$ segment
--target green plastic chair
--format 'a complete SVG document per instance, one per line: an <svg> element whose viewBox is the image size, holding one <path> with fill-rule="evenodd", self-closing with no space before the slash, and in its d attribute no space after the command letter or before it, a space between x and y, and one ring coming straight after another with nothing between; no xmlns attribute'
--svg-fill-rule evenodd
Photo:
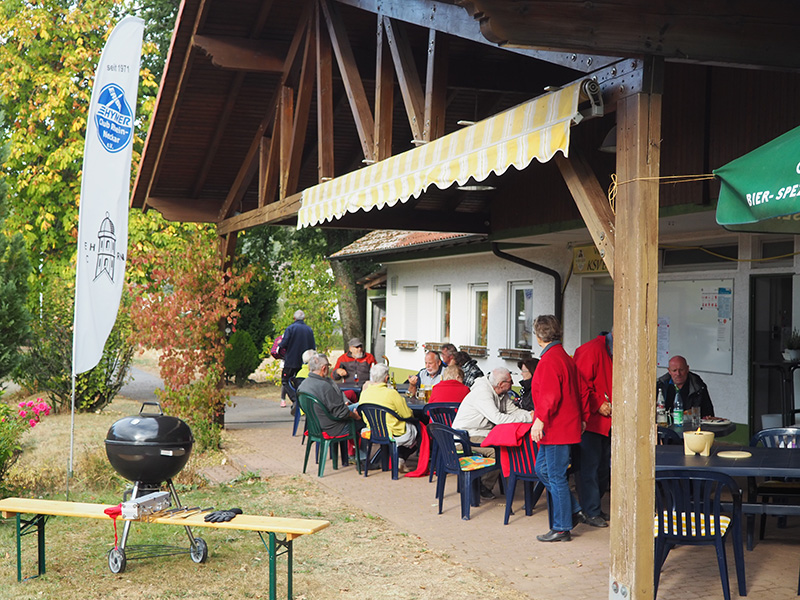
<svg viewBox="0 0 800 600"><path fill-rule="evenodd" d="M356 428L356 419L340 419L333 417L322 402L313 396L303 392L298 392L298 402L306 417L308 441L305 454L303 473L306 473L307 465L312 443L316 441L317 447L318 473L319 478L324 475L325 466L330 448L330 453L334 470L338 470L338 453L332 444L353 440L355 448L355 462L360 475L361 467L358 432ZM349 432L337 437L332 437L323 431L319 418L319 413L334 421L343 421L347 423Z"/></svg>

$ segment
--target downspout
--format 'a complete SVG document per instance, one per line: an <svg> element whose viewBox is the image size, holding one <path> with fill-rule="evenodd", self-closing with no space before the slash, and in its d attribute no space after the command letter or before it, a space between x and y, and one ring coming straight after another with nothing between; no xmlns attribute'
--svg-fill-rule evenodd
<svg viewBox="0 0 800 600"><path fill-rule="evenodd" d="M563 322L562 317L563 308L562 279L560 273L554 270L544 266L504 252L499 247L498 242L491 242L492 253L499 258L505 260L518 264L554 278L554 315L558 318L559 322Z"/></svg>

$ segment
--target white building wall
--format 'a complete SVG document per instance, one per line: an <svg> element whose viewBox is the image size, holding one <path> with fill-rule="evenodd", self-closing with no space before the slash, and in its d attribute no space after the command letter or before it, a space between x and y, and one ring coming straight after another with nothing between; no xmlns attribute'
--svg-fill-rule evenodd
<svg viewBox="0 0 800 600"><path fill-rule="evenodd" d="M437 318L436 286L450 285L451 294L451 342L459 347L463 344L474 345L470 335L471 327L470 284L487 283L489 289L488 356L477 360L484 373L498 366L506 366L518 380L517 361L498 357L498 349L514 347L508 338L509 282L532 280L534 292L533 315L554 313L552 277L486 253L392 263L386 264L389 283L387 291L387 354L393 366L410 369L422 368L424 361L424 342L439 341ZM756 236L739 234L740 261L714 268L660 273L659 282L693 279L734 279L732 375L699 371L708 386L717 413L740 423L748 423L748 392L750 337L750 277L754 275L785 274L788 267L746 261L757 254ZM563 319L565 348L571 355L582 339L588 339L598 332L583 332L581 315L587 300L582 293L582 275L573 275L568 279L572 257L571 248L551 246L512 250L514 255L558 271L566 282ZM417 288L417 325L408 330L416 332L416 350L399 350L394 343L395 339L407 339L403 315L414 314L403 306L403 288L408 286ZM800 293L795 293L795 323L800 322ZM794 273L800 272L800 257L795 256ZM672 354L680 354L680 348L670 348ZM658 377L667 371L658 368ZM533 348L534 355L538 355L538 348Z"/></svg>

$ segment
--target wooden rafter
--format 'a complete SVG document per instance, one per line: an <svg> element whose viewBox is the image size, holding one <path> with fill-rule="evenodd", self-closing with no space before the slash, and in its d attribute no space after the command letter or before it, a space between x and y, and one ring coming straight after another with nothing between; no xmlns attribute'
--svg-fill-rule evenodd
<svg viewBox="0 0 800 600"><path fill-rule="evenodd" d="M598 250L605 263L609 274L614 278L615 233L616 227L614 214L611 209L606 194L600 185L589 164L576 148L572 148L570 158L564 158L561 154L557 154L554 158Z"/></svg>
<svg viewBox="0 0 800 600"><path fill-rule="evenodd" d="M353 53L344 25L335 3L331 0L320 0L320 6L323 12L337 62L347 93L365 159L369 161L374 161L374 121L361 78L358 72Z"/></svg>
<svg viewBox="0 0 800 600"><path fill-rule="evenodd" d="M283 60L276 45L266 43L260 40L221 36L215 36L195 35L193 41L194 46L204 51L211 59L213 65L220 68L261 73L281 73L283 66Z"/></svg>
<svg viewBox="0 0 800 600"><path fill-rule="evenodd" d="M217 221L220 221L228 217L236 199L241 199L255 172L256 164L262 144L261 140L275 121L276 111L279 101L281 88L290 77L302 43L308 28L309 19L312 14L312 6L306 2L306 6L300 18L286 57L281 82L268 106L265 115L256 131L246 155L243 160L233 184L226 197L220 209ZM279 168L278 160L269 162L268 169ZM276 137L273 131L273 139Z"/></svg>
<svg viewBox="0 0 800 600"><path fill-rule="evenodd" d="M316 5L315 13L317 66L317 129L318 181L321 182L333 178L335 174L334 163L333 106L332 55L331 41L320 11L319 5Z"/></svg>
<svg viewBox="0 0 800 600"><path fill-rule="evenodd" d="M422 87L404 24L400 22L394 22L387 17L383 17L383 25L385 29L405 107L414 140L423 141L423 129L425 100Z"/></svg>
<svg viewBox="0 0 800 600"><path fill-rule="evenodd" d="M280 166L279 175L279 197L281 200L287 197L289 168L291 157L293 137L292 133L294 121L294 90L290 87L286 86L282 86L280 93L280 97L277 120L275 124L275 129L279 131L280 140L279 145Z"/></svg>
<svg viewBox="0 0 800 600"><path fill-rule="evenodd" d="M147 156L155 156L152 160L154 166L149 180L146 185L146 192L142 201L143 211L153 204L149 200L153 186L158 180L164 152L168 148L170 139L175 126L175 116L179 108L180 101L184 94L190 78L192 65L194 64L195 55L196 51L191 43L191 39L206 20L206 0L201 0L196 12L189 44L189 50L185 53L175 89L172 95L165 127L165 131L161 138L157 151L149 150ZM182 4L178 16L179 24L184 17L183 10L186 6ZM148 135L145 145L145 151L149 148L151 136ZM163 89L159 89L159 98L163 92Z"/></svg>
<svg viewBox="0 0 800 600"><path fill-rule="evenodd" d="M299 210L301 203L302 194L296 194L290 197L247 212L224 220L217 225L217 232L219 236L235 231L242 231L250 228L269 223L275 223L294 218Z"/></svg>
<svg viewBox="0 0 800 600"><path fill-rule="evenodd" d="M427 62L424 113L423 139L427 142L440 137L444 134L445 118L445 110L447 91L447 61L449 52L449 41L446 35L440 34L430 28L427 55Z"/></svg>
<svg viewBox="0 0 800 600"><path fill-rule="evenodd" d="M388 158L392 152L392 138L394 95L394 77L392 65L389 56L385 30L383 26L383 17L379 15L377 19L376 52L376 78L375 101L375 156L378 161Z"/></svg>
<svg viewBox="0 0 800 600"><path fill-rule="evenodd" d="M281 194L281 198L294 194L297 190L299 175L309 116L310 106L314 88L314 82L316 70L316 28L313 22L309 24L297 93L297 100L294 112L294 119L292 127L289 161L285 178L286 182L285 192Z"/></svg>

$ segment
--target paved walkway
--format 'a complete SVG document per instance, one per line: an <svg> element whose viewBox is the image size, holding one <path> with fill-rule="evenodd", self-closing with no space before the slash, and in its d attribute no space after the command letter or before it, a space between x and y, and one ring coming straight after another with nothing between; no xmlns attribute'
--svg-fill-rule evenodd
<svg viewBox="0 0 800 600"><path fill-rule="evenodd" d="M391 480L390 473L372 472L368 478L359 475L353 465L333 471L329 462L324 478L317 478L309 465L309 477L368 513L380 515L401 530L421 537L434 549L447 553L455 560L477 566L506 580L517 589L535 600L574 600L608 598L608 558L609 530L578 526L570 543L542 544L534 536L548 530L545 503L542 499L531 517L524 516L520 485L514 505L517 510L507 526L503 525L504 499L481 503L480 507L473 507L470 521L460 520L460 507L454 477L448 478L443 515L438 515L433 486L426 478ZM291 437L292 419L289 410L279 408L279 402L236 396L236 405L226 411L226 426L232 439L228 465L207 473L218 480L231 479L242 471L258 471L263 476L301 474L304 450L299 437ZM795 599L800 561L800 519L790 519L788 529L777 529L772 521L767 531L767 540L758 543L753 551L745 553L748 599L753 600ZM674 598L719 599L722 595L715 553L712 547L674 549L665 563L658 597L663 600ZM733 556L729 542L728 558L732 596L737 597Z"/></svg>

